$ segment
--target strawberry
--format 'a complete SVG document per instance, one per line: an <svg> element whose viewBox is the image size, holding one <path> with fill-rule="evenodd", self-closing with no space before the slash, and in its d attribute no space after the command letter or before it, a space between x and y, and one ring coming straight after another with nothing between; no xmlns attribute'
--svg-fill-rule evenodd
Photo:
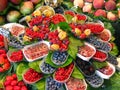
<svg viewBox="0 0 120 90"><path fill-rule="evenodd" d="M11 80L11 85L13 86L17 85L17 80L13 80L12 82Z"/></svg>
<svg viewBox="0 0 120 90"><path fill-rule="evenodd" d="M15 79L17 79L17 75L15 74L14 74L11 76Z"/></svg>
<svg viewBox="0 0 120 90"><path fill-rule="evenodd" d="M3 69L8 70L10 67L10 63L8 62L3 65Z"/></svg>
<svg viewBox="0 0 120 90"><path fill-rule="evenodd" d="M83 32L80 36L80 39L85 39L86 38L86 34L84 33Z"/></svg>
<svg viewBox="0 0 120 90"><path fill-rule="evenodd" d="M19 81L18 84L18 86L24 86L25 85L23 81Z"/></svg>
<svg viewBox="0 0 120 90"><path fill-rule="evenodd" d="M20 90L20 88L21 87L17 86L12 87L15 89L13 90Z"/></svg>
<svg viewBox="0 0 120 90"><path fill-rule="evenodd" d="M11 84L11 80L8 80L4 82L4 86L7 86Z"/></svg>
<svg viewBox="0 0 120 90"><path fill-rule="evenodd" d="M7 76L6 79L8 82L10 80L11 82L14 78L11 76Z"/></svg>
<svg viewBox="0 0 120 90"><path fill-rule="evenodd" d="M13 87L11 85L7 85L9 86L6 86L5 90L13 90Z"/></svg>
<svg viewBox="0 0 120 90"><path fill-rule="evenodd" d="M26 86L22 86L21 89L22 90L28 90Z"/></svg>

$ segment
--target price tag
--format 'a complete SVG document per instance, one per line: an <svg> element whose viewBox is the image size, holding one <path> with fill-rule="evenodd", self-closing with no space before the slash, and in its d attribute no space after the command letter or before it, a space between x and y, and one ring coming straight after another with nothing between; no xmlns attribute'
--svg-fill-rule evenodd
<svg viewBox="0 0 120 90"><path fill-rule="evenodd" d="M0 34L8 38L10 37L10 32L6 29L2 27L0 27Z"/></svg>

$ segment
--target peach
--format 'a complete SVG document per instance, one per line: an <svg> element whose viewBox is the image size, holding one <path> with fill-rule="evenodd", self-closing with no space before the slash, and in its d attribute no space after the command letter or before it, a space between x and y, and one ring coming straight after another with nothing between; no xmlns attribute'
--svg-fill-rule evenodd
<svg viewBox="0 0 120 90"><path fill-rule="evenodd" d="M107 18L112 21L116 21L118 19L117 15L111 12L108 12L107 14Z"/></svg>
<svg viewBox="0 0 120 90"><path fill-rule="evenodd" d="M92 3L85 3L85 5L83 7L83 12L87 12L90 13L92 9Z"/></svg>
<svg viewBox="0 0 120 90"><path fill-rule="evenodd" d="M81 8L84 6L84 1L82 0L74 0L73 4L74 2L74 6L77 6Z"/></svg>
<svg viewBox="0 0 120 90"><path fill-rule="evenodd" d="M8 0L0 0L0 12L5 10L7 6L8 2Z"/></svg>
<svg viewBox="0 0 120 90"><path fill-rule="evenodd" d="M104 7L104 0L93 0L93 5L95 9L99 9Z"/></svg>
<svg viewBox="0 0 120 90"><path fill-rule="evenodd" d="M115 1L111 0L110 0L106 2L105 3L105 9L108 10L114 10L116 8L116 4Z"/></svg>
<svg viewBox="0 0 120 90"><path fill-rule="evenodd" d="M94 15L97 16L101 16L106 17L107 15L105 10L99 9L95 11Z"/></svg>

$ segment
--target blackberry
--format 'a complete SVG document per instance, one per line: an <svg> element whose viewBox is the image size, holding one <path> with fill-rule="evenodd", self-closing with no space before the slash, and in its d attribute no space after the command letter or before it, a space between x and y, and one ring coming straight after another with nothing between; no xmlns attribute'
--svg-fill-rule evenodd
<svg viewBox="0 0 120 90"><path fill-rule="evenodd" d="M107 61L114 65L118 65L118 63L117 58L109 53L108 52L108 56Z"/></svg>
<svg viewBox="0 0 120 90"><path fill-rule="evenodd" d="M88 62L83 60L78 57L77 57L75 61L76 64L78 68L86 77L90 77L94 75L95 73L95 69L92 64L93 63Z"/></svg>
<svg viewBox="0 0 120 90"><path fill-rule="evenodd" d="M55 51L52 56L52 62L57 65L61 65L65 63L67 59L68 55L69 54L65 51L63 52L59 51Z"/></svg>
<svg viewBox="0 0 120 90"><path fill-rule="evenodd" d="M40 66L41 71L46 74L50 74L54 72L56 69L43 61L41 65Z"/></svg>
<svg viewBox="0 0 120 90"><path fill-rule="evenodd" d="M57 90L63 86L63 84L56 81L51 77L48 77L46 80L46 84L47 82L46 86L46 90Z"/></svg>
<svg viewBox="0 0 120 90"><path fill-rule="evenodd" d="M110 45L107 43L100 40L96 37L94 36L89 36L91 37L87 38L87 42L91 43L92 44L98 49L100 49L104 51L109 52L111 49Z"/></svg>
<svg viewBox="0 0 120 90"><path fill-rule="evenodd" d="M86 77L86 81L93 87L96 88L100 87L103 83L104 81L104 79L99 77L99 76L95 74L96 75L94 75L91 77Z"/></svg>

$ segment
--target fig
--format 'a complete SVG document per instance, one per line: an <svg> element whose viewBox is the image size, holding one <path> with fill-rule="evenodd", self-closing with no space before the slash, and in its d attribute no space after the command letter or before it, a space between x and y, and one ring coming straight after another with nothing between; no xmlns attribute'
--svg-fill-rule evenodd
<svg viewBox="0 0 120 90"><path fill-rule="evenodd" d="M20 16L21 15L19 11L13 10L15 11L10 11L7 16L7 21L10 22L17 22Z"/></svg>
<svg viewBox="0 0 120 90"><path fill-rule="evenodd" d="M28 84L32 84L40 80L41 78L42 80L43 74L42 73L38 73L38 72L31 68L30 68L22 75L24 76L22 76L24 81Z"/></svg>
<svg viewBox="0 0 120 90"><path fill-rule="evenodd" d="M20 12L24 15L26 15L32 13L32 12L34 8L33 3L30 1L25 1L24 3L23 1L22 7L21 5Z"/></svg>
<svg viewBox="0 0 120 90"><path fill-rule="evenodd" d="M8 2L8 0L0 0L0 12L5 10L7 6Z"/></svg>

